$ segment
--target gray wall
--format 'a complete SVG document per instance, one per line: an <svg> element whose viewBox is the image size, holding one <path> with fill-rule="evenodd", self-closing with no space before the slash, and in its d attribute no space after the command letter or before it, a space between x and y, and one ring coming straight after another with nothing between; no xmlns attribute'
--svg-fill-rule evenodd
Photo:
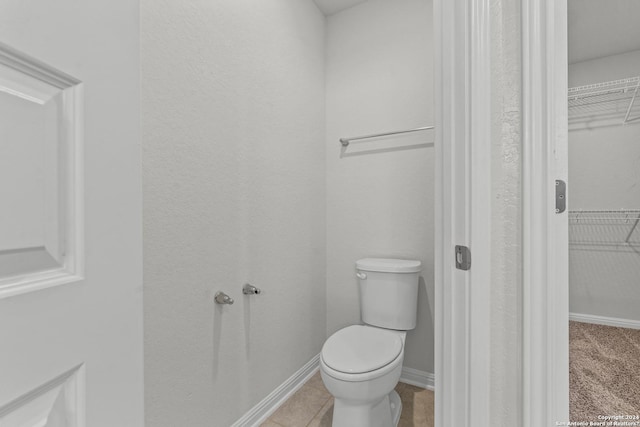
<svg viewBox="0 0 640 427"><path fill-rule="evenodd" d="M433 125L433 45L432 4L431 0L370 0L329 17L327 27L327 129L326 152L327 178L327 333L331 334L342 327L360 322L360 307L354 261L364 257L385 257L419 259L423 264L419 293L418 325L407 335L405 366L433 373L433 359L434 168L433 132L425 132L364 142L355 142L346 150L342 150L338 138Z"/></svg>
<svg viewBox="0 0 640 427"><path fill-rule="evenodd" d="M319 352L326 336L325 282L324 17L311 0L279 1L267 0L197 1L143 0L141 4L142 100L144 209L146 415L148 426L229 426ZM222 289L235 298L235 305L222 307L213 304L213 294ZM249 280L265 292L257 297L241 296L241 286Z"/></svg>
<svg viewBox="0 0 640 427"><path fill-rule="evenodd" d="M610 120L600 120L599 110L591 108L593 119L570 124L569 141L569 201L571 210L590 209L604 210L629 209L640 209L640 120L632 121L625 125L621 125L628 103L619 105L623 112ZM623 244L633 224L605 225L578 225L570 223L570 311L574 313L626 319L640 321L640 288L637 281L640 276L640 230L635 231L631 241L636 243L635 247ZM569 65L569 86L586 85L637 76L640 72L640 50L577 63ZM634 108L630 118L640 118L640 108ZM575 244L584 241L592 242L588 244Z"/></svg>

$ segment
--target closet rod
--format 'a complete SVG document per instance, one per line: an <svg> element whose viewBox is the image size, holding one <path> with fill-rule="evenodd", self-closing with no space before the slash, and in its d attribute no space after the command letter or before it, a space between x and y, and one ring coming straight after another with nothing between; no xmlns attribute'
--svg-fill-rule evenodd
<svg viewBox="0 0 640 427"><path fill-rule="evenodd" d="M434 126L427 126L413 129L398 131L383 133L374 134L362 136L346 138L340 138L340 143L341 141L342 146L347 147L351 141L359 140L392 135L401 134L420 131L434 129Z"/></svg>

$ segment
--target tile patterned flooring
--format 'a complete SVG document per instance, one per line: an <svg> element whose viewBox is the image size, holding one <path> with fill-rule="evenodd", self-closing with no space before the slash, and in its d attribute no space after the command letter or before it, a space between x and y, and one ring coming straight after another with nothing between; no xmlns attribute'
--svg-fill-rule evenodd
<svg viewBox="0 0 640 427"><path fill-rule="evenodd" d="M332 422L333 406L333 398L324 386L319 371L313 376L263 423L261 427L330 427ZM434 395L431 391L403 383L399 383L396 387L403 404L402 412L398 427L434 427Z"/></svg>

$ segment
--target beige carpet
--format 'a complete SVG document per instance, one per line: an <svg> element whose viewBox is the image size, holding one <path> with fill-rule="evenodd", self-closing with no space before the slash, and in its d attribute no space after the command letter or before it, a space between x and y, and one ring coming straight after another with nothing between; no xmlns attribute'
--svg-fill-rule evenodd
<svg viewBox="0 0 640 427"><path fill-rule="evenodd" d="M640 330L574 322L570 322L569 332L570 338L570 419L575 422L586 421L601 421L598 415L640 415Z"/></svg>

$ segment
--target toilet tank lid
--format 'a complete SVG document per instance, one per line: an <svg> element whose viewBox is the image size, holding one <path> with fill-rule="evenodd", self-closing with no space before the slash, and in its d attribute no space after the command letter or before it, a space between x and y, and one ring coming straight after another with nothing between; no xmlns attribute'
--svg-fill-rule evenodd
<svg viewBox="0 0 640 427"><path fill-rule="evenodd" d="M356 261L356 269L364 271L397 273L413 273L421 271L421 262L417 260L394 259L372 258L367 258Z"/></svg>

